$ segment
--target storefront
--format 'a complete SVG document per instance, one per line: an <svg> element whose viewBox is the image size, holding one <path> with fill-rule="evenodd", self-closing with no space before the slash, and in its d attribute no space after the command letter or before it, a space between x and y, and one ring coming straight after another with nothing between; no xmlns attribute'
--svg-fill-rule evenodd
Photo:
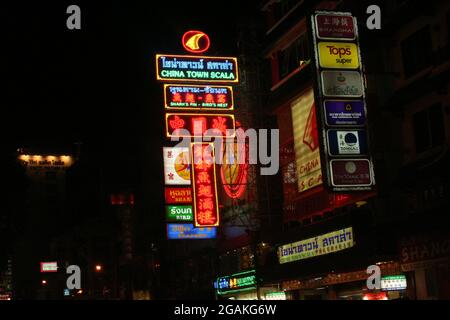
<svg viewBox="0 0 450 320"><path fill-rule="evenodd" d="M401 273L400 267L399 263L393 262L383 263L378 264L381 271L381 290L369 290L367 287L368 274L366 269L357 271L338 273L330 273L324 276L307 279L299 279L284 281L282 283L282 288L286 293L287 300L390 300L403 298L406 294L406 276Z"/></svg>
<svg viewBox="0 0 450 320"><path fill-rule="evenodd" d="M407 276L408 289L407 291L409 299L416 299L420 300L431 299L450 299L450 236L443 234L437 234L433 235L415 235L401 239L400 244L400 253L401 269Z"/></svg>

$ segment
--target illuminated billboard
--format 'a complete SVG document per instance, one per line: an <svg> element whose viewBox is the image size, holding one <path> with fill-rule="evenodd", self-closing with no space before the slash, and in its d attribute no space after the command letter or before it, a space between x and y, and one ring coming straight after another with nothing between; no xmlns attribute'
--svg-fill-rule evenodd
<svg viewBox="0 0 450 320"><path fill-rule="evenodd" d="M193 199L192 198L192 192L191 188L182 188L166 187L165 190L165 202L168 204L177 204L192 203Z"/></svg>
<svg viewBox="0 0 450 320"><path fill-rule="evenodd" d="M168 109L201 110L233 110L233 89L229 86L219 86L197 85L186 85L164 84L164 94L165 108Z"/></svg>
<svg viewBox="0 0 450 320"><path fill-rule="evenodd" d="M359 68L359 54L357 45L353 43L331 42L319 42L318 47L318 51L319 61L320 67L325 68L353 69Z"/></svg>
<svg viewBox="0 0 450 320"><path fill-rule="evenodd" d="M343 14L338 15L336 13L332 14L318 14L315 16L316 22L316 31L318 39L337 40L345 39L350 40L354 40L356 37L356 31L354 19L351 15Z"/></svg>
<svg viewBox="0 0 450 320"><path fill-rule="evenodd" d="M166 113L166 137L173 137L234 137L235 133L235 120L234 115L228 114L221 114L177 113Z"/></svg>
<svg viewBox="0 0 450 320"><path fill-rule="evenodd" d="M190 172L190 165L189 148L185 147L163 147L164 167L165 185L191 185Z"/></svg>
<svg viewBox="0 0 450 320"><path fill-rule="evenodd" d="M350 248L354 246L354 239L352 226L340 230L328 233L296 242L284 245L278 248L278 255L279 263L281 264L304 259L310 258L335 252Z"/></svg>
<svg viewBox="0 0 450 320"><path fill-rule="evenodd" d="M298 181L298 191L303 192L317 186L322 184L322 178L317 123L313 89L310 88L299 98L291 104L294 139L294 143L296 159L296 165Z"/></svg>
<svg viewBox="0 0 450 320"><path fill-rule="evenodd" d="M57 262L41 262L40 265L40 272L42 273L53 272L57 272L58 270L58 266Z"/></svg>
<svg viewBox="0 0 450 320"><path fill-rule="evenodd" d="M215 160L214 147L213 143L193 142L191 145L192 171L192 183L194 203L194 223L196 227L215 226L219 226L219 213L217 193L217 183L215 165Z"/></svg>
<svg viewBox="0 0 450 320"><path fill-rule="evenodd" d="M407 288L407 280L405 275L394 275L392 276L385 276L381 278L381 290L386 291L406 290Z"/></svg>
<svg viewBox="0 0 450 320"><path fill-rule="evenodd" d="M256 288L257 282L256 274L255 270L247 271L231 275L217 278L215 283L216 289L217 294L221 295L224 294L252 290Z"/></svg>
<svg viewBox="0 0 450 320"><path fill-rule="evenodd" d="M192 206L186 205L170 205L166 206L166 217L167 221L186 222L192 222L193 220L193 213Z"/></svg>
<svg viewBox="0 0 450 320"><path fill-rule="evenodd" d="M156 62L157 80L168 81L198 82L219 83L237 83L239 80L238 68L237 63L237 58L233 57L192 56L186 55L174 55L156 54Z"/></svg>
<svg viewBox="0 0 450 320"><path fill-rule="evenodd" d="M167 236L169 240L195 239L211 239L216 238L217 232L217 227L205 227L195 228L192 224L180 223L181 224L173 223L167 223Z"/></svg>

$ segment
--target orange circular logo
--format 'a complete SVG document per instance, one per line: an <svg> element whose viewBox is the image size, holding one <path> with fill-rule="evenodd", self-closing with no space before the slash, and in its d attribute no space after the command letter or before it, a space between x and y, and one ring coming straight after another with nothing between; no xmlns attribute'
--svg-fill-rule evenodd
<svg viewBox="0 0 450 320"><path fill-rule="evenodd" d="M209 38L204 32L192 30L193 31L188 31L183 35L182 40L183 47L188 51L192 53L202 53L208 50L210 45L210 40Z"/></svg>

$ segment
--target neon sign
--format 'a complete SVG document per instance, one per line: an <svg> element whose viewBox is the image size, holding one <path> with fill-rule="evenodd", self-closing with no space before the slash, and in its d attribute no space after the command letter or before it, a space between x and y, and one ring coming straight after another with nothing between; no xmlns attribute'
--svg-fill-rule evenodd
<svg viewBox="0 0 450 320"><path fill-rule="evenodd" d="M247 159L248 151L248 145L242 146L236 143L231 145L226 144L226 150L224 156L223 163L220 168L221 179L224 190L228 197L232 199L237 199L241 198L245 191L247 186L248 168L248 163L239 163L239 152L245 152ZM244 149L239 151L239 148Z"/></svg>
<svg viewBox="0 0 450 320"><path fill-rule="evenodd" d="M168 221L188 222L186 221L192 222L193 220L193 213L192 206L188 205L168 205L170 206L166 206L166 217Z"/></svg>
<svg viewBox="0 0 450 320"><path fill-rule="evenodd" d="M188 51L194 53L202 53L208 50L210 46L210 40L208 36L204 33L200 31L191 30L193 31L188 31L183 35L182 40L183 47Z"/></svg>
<svg viewBox="0 0 450 320"><path fill-rule="evenodd" d="M216 237L217 231L215 227L210 227L196 228L191 224L186 224L169 223L167 226L167 235L169 240L186 239L212 239Z"/></svg>
<svg viewBox="0 0 450 320"><path fill-rule="evenodd" d="M190 188L178 188L166 187L165 190L165 200L167 204L191 203L192 201L192 192Z"/></svg>
<svg viewBox="0 0 450 320"><path fill-rule="evenodd" d="M204 137L202 136L210 137L234 137L235 133L235 122L234 115L226 114L200 114L192 113L194 114L180 113L166 113L166 137Z"/></svg>
<svg viewBox="0 0 450 320"><path fill-rule="evenodd" d="M182 85L164 84L164 93L165 109L183 109L187 110L191 109L214 110L220 109L233 110L233 91L231 86L218 86L196 85Z"/></svg>
<svg viewBox="0 0 450 320"><path fill-rule="evenodd" d="M255 289L257 282L255 270L253 270L227 276L217 278L216 282L217 290L216 290L218 294L223 294L235 292Z"/></svg>
<svg viewBox="0 0 450 320"><path fill-rule="evenodd" d="M237 58L233 57L190 56L186 55L170 55L156 54L157 80L208 82L237 83L239 79L237 63Z"/></svg>
<svg viewBox="0 0 450 320"><path fill-rule="evenodd" d="M192 181L194 200L194 224L196 227L217 226L219 225L219 214L217 198L217 192L214 147L213 143L195 143L191 143L192 171Z"/></svg>

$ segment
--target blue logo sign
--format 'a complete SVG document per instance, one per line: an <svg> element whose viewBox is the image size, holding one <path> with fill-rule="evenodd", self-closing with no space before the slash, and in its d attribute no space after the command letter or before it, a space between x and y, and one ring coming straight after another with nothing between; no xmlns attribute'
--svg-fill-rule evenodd
<svg viewBox="0 0 450 320"><path fill-rule="evenodd" d="M349 155L363 155L367 154L367 145L366 132L363 130L328 130L327 134L328 138L328 147L330 156Z"/></svg>
<svg viewBox="0 0 450 320"><path fill-rule="evenodd" d="M167 226L167 231L168 239L209 239L216 238L216 227L200 227L196 228L191 224L182 224L169 223Z"/></svg>
<svg viewBox="0 0 450 320"><path fill-rule="evenodd" d="M325 100L324 105L327 125L333 126L334 125L352 125L357 126L364 125L366 120L365 112L364 108L364 104L362 100L347 101L341 100L333 101L335 100Z"/></svg>

